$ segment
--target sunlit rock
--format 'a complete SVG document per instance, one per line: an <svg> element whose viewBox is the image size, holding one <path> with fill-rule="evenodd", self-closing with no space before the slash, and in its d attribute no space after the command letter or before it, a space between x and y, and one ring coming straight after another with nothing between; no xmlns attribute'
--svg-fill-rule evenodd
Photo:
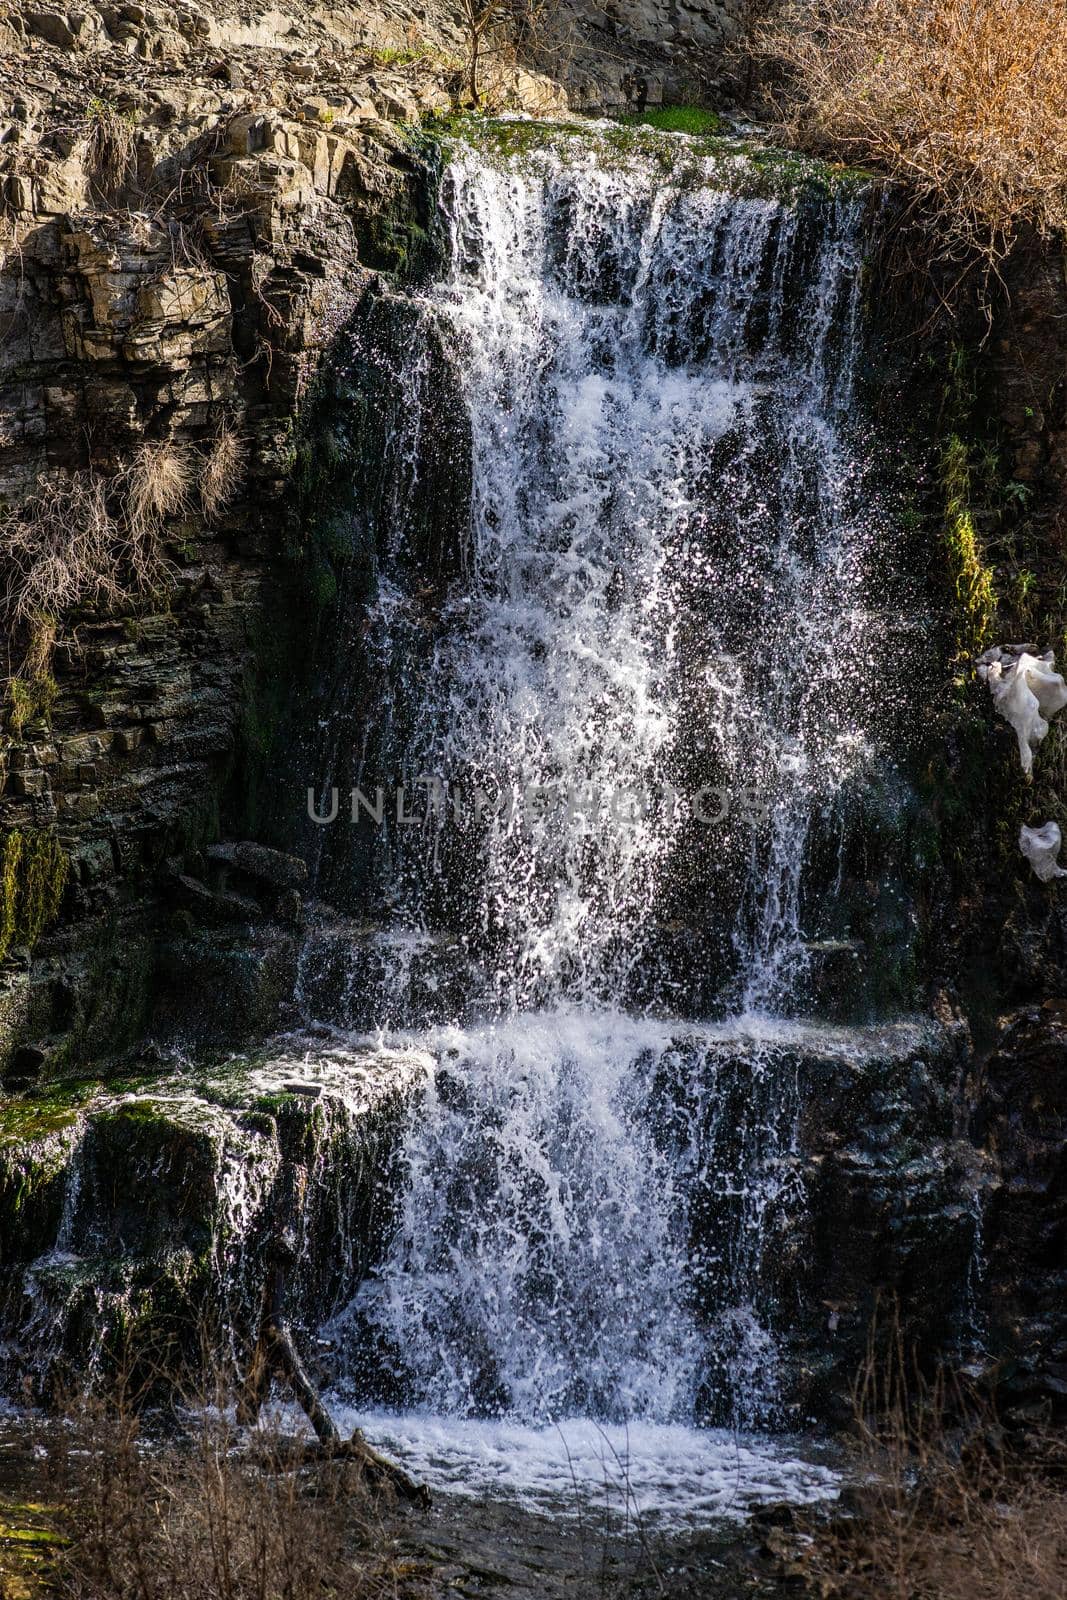
<svg viewBox="0 0 1067 1600"><path fill-rule="evenodd" d="M1044 883L1056 878L1067 877L1067 870L1057 865L1062 843L1061 830L1053 820L1039 828L1021 827L1019 838L1020 850L1029 862L1036 877Z"/></svg>
<svg viewBox="0 0 1067 1600"><path fill-rule="evenodd" d="M1031 654L1025 645L1003 648L995 647L985 652L977 664L978 675L990 688L997 711L1011 725L1017 736L1022 766L1028 779L1032 773L1033 751L1049 731L1049 719L1067 706L1067 687L1062 676L1054 670L1054 654L1050 651L1038 656Z"/></svg>

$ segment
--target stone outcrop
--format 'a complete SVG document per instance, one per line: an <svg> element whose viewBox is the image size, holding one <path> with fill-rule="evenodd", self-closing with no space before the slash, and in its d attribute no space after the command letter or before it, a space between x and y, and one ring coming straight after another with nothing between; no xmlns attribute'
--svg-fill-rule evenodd
<svg viewBox="0 0 1067 1600"><path fill-rule="evenodd" d="M792 1059L798 1095L796 1133L784 1166L785 1193L803 1197L773 1214L774 1228L764 1247L766 1278L790 1332L784 1338L790 1418L798 1422L813 1414L847 1425L852 1414L852 1382L866 1355L872 1327L899 1314L903 1335L921 1350L956 1357L971 1350L979 1334L982 1212L991 1178L988 1160L971 1143L961 1109L971 1046L965 1026L947 1014L941 1022L910 1020L860 1029L810 1027L793 1046L780 1046L787 1063Z"/></svg>
<svg viewBox="0 0 1067 1600"><path fill-rule="evenodd" d="M141 1061L136 1076L102 1086L82 1085L13 1102L0 1115L0 1301L5 1328L21 1331L5 1381L7 1389L47 1388L67 1365L103 1374L114 1361L155 1373L198 1355L197 1341L209 1325L221 1324L222 1350L243 1364L258 1323L267 1252L278 1230L289 1229L300 1243L291 1294L301 1330L308 1333L347 1300L362 1277L389 1204L384 1182L405 1106L430 1067L430 1059L416 1052L323 1050L319 1055L233 1060L213 1072L177 1075Z"/></svg>
<svg viewBox="0 0 1067 1600"><path fill-rule="evenodd" d="M222 44L193 7L155 16L135 7L84 16L74 39L36 11L11 16L27 69L24 88L11 94L0 162L0 428L0 515L16 519L38 481L80 479L109 494L143 441L166 441L199 477L221 429L239 441L231 482L214 502L193 491L162 528L167 581L105 608L75 605L47 641L47 660L18 668L34 652L33 630L16 626L8 639L10 682L0 752L4 827L27 837L54 829L71 862L60 929L34 960L15 947L4 971L0 1063L22 1079L33 1056L46 1074L134 1039L145 1024L158 956L184 937L192 942L177 964L193 976L202 952L197 931L268 922L255 936L283 966L301 905L295 867L271 868L252 844L237 842L230 857L202 853L219 836L227 778L241 749L269 742L270 730L248 726L248 681L280 590L300 583L300 547L278 515L294 460L293 421L322 353L377 268L411 271L431 200L431 174L407 136L380 119L387 95L313 106L298 75L284 94L171 81L166 63ZM416 112L449 100L420 93ZM288 595L286 611L295 627L300 597ZM156 49L143 30L159 27L165 36Z"/></svg>
<svg viewBox="0 0 1067 1600"><path fill-rule="evenodd" d="M984 1219L984 1264L989 1294L989 1345L991 1355L1005 1363L1004 1378L1009 1395L1033 1417L1064 1411L1067 1392L1067 1149L1063 1136L1067 1117L1067 1001L1051 999L1006 1015L977 1084L973 1136L988 1150L993 1180Z"/></svg>

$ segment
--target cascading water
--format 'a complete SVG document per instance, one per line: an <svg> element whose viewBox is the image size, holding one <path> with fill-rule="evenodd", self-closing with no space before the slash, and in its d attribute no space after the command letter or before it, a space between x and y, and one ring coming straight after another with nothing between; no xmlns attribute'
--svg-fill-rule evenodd
<svg viewBox="0 0 1067 1600"><path fill-rule="evenodd" d="M876 761L868 705L881 690L885 629L870 600L886 567L887 519L875 506L856 389L862 341L860 290L867 191L776 183L737 155L707 155L668 135L629 145L596 133L540 138L515 159L460 146L443 177L449 268L424 308L454 368L471 424L472 474L470 551L420 640L399 525L370 632L394 663L374 761L359 768L363 787L426 797L420 823L387 827L374 844L400 942L447 929L462 941L469 971L465 1021L417 1035L440 1061L436 1079L413 1114L400 1164L398 1225L389 1252L335 1329L346 1353L346 1391L358 1401L532 1429L587 1417L603 1428L683 1430L702 1421L757 1425L777 1416L775 1306L764 1256L799 1201L792 1158L797 1107L795 1015L805 1004L814 861L833 852L841 798Z"/></svg>

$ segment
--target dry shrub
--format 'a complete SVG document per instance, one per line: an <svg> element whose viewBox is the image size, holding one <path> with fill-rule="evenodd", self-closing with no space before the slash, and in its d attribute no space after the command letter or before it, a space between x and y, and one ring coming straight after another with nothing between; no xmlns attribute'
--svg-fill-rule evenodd
<svg viewBox="0 0 1067 1600"><path fill-rule="evenodd" d="M784 70L785 91L779 106L784 133L794 142L850 161L871 163L908 185L938 233L941 254L965 261L979 255L992 264L1008 250L1021 227L1031 227L1044 237L1067 226L1067 0L793 0L759 32L755 49Z"/></svg>
<svg viewBox="0 0 1067 1600"><path fill-rule="evenodd" d="M193 478L188 451L168 441L146 442L137 447L130 465L122 475L121 495L123 504L125 536L121 550L136 591L158 590L173 574L173 566L166 558L162 543L163 525L167 517L178 515L189 508Z"/></svg>
<svg viewBox="0 0 1067 1600"><path fill-rule="evenodd" d="M81 145L85 168L98 189L106 196L118 196L128 185L135 174L136 129L132 116L120 112L108 101L95 97L90 100L86 113L85 130Z"/></svg>
<svg viewBox="0 0 1067 1600"><path fill-rule="evenodd" d="M116 600L120 592L115 573L115 551L121 535L108 510L104 481L94 474L83 472L71 474L50 473L39 478L35 493L18 514L5 518L0 539L3 560L2 583L3 611L12 624L37 628L78 606Z"/></svg>
<svg viewBox="0 0 1067 1600"><path fill-rule="evenodd" d="M191 496L192 474L188 452L170 441L146 441L139 445L125 474L125 496L127 520L134 537L141 537L147 533L157 531L166 518L187 509Z"/></svg>
<svg viewBox="0 0 1067 1600"><path fill-rule="evenodd" d="M0 270L5 270L11 257L18 257L21 261L21 235L24 225L20 225L20 219L10 212L0 210Z"/></svg>
<svg viewBox="0 0 1067 1600"><path fill-rule="evenodd" d="M225 426L219 430L205 457L199 480L200 499L205 515L211 520L237 495L242 480L246 456L244 443L236 432Z"/></svg>
<svg viewBox="0 0 1067 1600"><path fill-rule="evenodd" d="M470 104L498 108L507 103L509 86L520 64L561 77L573 56L577 40L574 19L558 0L460 0L458 15L464 37L464 60L462 72L466 97ZM545 111L551 108L552 98L546 87Z"/></svg>
<svg viewBox="0 0 1067 1600"><path fill-rule="evenodd" d="M91 470L42 474L30 499L0 521L0 610L9 628L28 631L32 645L48 634L50 652L57 622L73 610L87 606L115 606L132 595L160 588L174 572L162 544L163 521L187 505L191 480L187 455L171 444L142 444L129 468L111 480Z"/></svg>
<svg viewBox="0 0 1067 1600"><path fill-rule="evenodd" d="M414 1597L425 1592L419 1583L405 1582L405 1570L381 1552L385 1542L375 1505L353 1466L337 1463L294 1469L283 1438L268 1430L247 1436L228 1421L226 1412L211 1406L187 1416L177 1437L145 1437L136 1407L126 1403L121 1390L107 1400L81 1401L63 1435L51 1437L50 1475L67 1509L65 1531L71 1541L56 1574L58 1591L78 1600L337 1600Z"/></svg>
<svg viewBox="0 0 1067 1600"><path fill-rule="evenodd" d="M822 1596L863 1596L865 1600L1059 1600L1067 1591L1067 1505L1062 1480L1067 1461L1065 1445L1051 1436L1029 1440L1026 1455L1010 1449L989 1399L943 1376L927 1380L905 1359L903 1341L894 1330L889 1357L869 1355L856 1390L855 1409L858 1439L849 1514L812 1528L801 1548L801 1564L810 1588Z"/></svg>

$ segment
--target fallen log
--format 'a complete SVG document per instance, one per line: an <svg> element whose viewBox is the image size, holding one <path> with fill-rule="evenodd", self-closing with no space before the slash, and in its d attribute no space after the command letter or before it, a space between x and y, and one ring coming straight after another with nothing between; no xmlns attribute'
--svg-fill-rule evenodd
<svg viewBox="0 0 1067 1600"><path fill-rule="evenodd" d="M301 1360L292 1330L284 1312L285 1287L289 1270L297 1255L297 1242L289 1229L279 1229L270 1248L258 1336L238 1409L239 1421L253 1426L268 1395L273 1375L287 1383L314 1430L318 1445L302 1444L294 1448L302 1460L344 1460L354 1463L370 1483L388 1485L402 1498L425 1508L432 1503L428 1488L412 1479L402 1468L372 1447L357 1427L348 1439L343 1438ZM302 1168L293 1168L286 1174L294 1201L301 1195L306 1177ZM279 1207L282 1216L295 1214L289 1205Z"/></svg>

